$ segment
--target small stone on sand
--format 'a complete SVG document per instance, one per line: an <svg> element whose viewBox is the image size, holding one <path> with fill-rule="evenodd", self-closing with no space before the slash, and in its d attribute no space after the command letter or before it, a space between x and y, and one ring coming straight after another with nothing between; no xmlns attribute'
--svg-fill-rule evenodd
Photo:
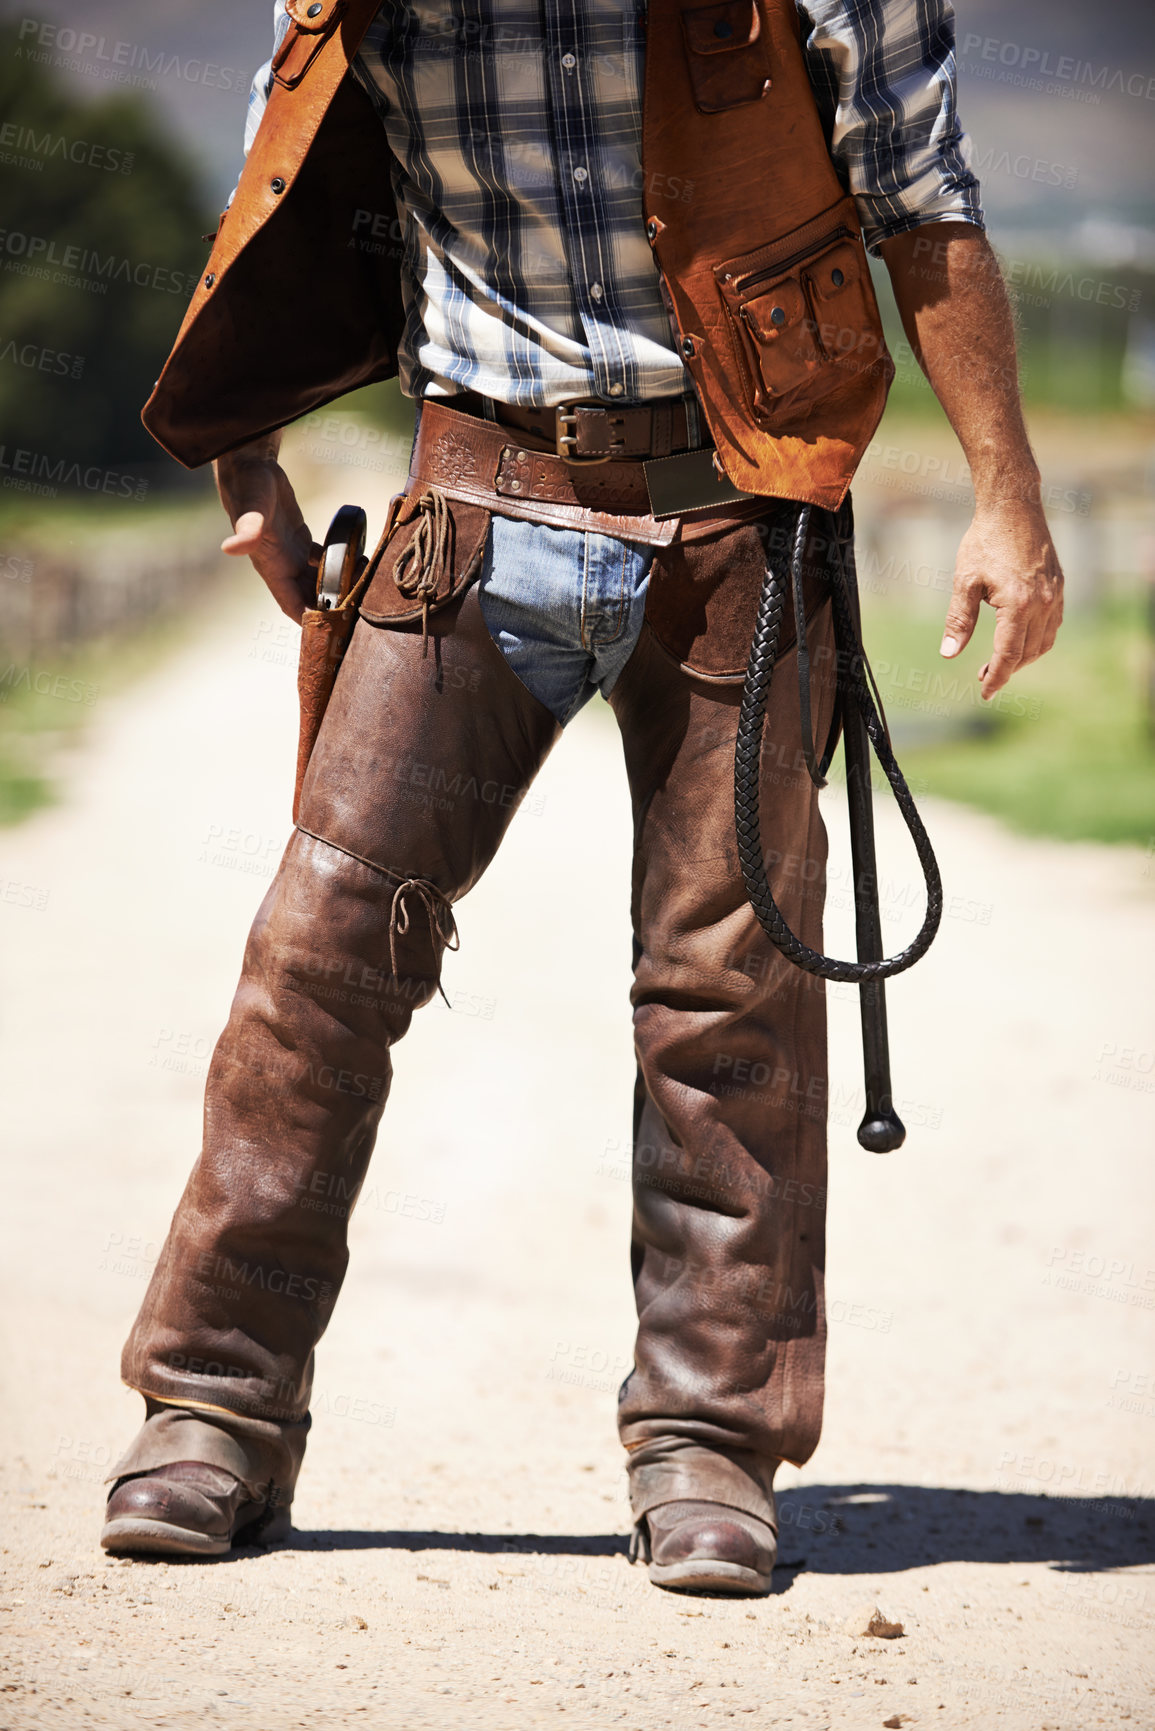
<svg viewBox="0 0 1155 1731"><path fill-rule="evenodd" d="M905 1632L903 1623L888 1621L876 1605L868 1604L847 1619L844 1628L846 1633L854 1636L892 1639L903 1636Z"/></svg>

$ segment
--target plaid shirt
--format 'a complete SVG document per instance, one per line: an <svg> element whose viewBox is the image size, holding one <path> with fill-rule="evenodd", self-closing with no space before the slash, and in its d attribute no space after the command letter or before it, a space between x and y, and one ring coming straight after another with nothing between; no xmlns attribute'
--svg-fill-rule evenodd
<svg viewBox="0 0 1155 1731"><path fill-rule="evenodd" d="M451 395L466 389L526 406L551 406L567 400L637 401L687 393L693 388L677 354L643 223L641 151L645 10L634 0L384 0L354 65L382 120L396 161L393 192L405 227L403 277L408 317L399 360L403 391L414 397ZM801 12L809 73L840 176L856 198L867 246L927 222L950 218L982 225L979 190L955 107L954 36L951 0L808 0ZM246 139L251 144L271 86L268 65L254 80ZM278 40L285 27L284 0L275 0Z"/></svg>

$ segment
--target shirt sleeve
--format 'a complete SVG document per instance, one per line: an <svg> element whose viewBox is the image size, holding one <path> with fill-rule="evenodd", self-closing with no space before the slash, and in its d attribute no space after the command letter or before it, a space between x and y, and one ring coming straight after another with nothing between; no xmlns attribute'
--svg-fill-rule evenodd
<svg viewBox="0 0 1155 1731"><path fill-rule="evenodd" d="M250 91L246 116L243 144L243 157L247 159L265 110L272 85L272 55L255 74ZM274 26L274 55L289 27L289 21L286 9L286 0L274 0L273 10ZM231 205L236 190L235 186L227 202Z"/></svg>
<svg viewBox="0 0 1155 1731"><path fill-rule="evenodd" d="M827 128L831 153L841 178L856 199L866 245L877 254L879 242L929 222L955 219L984 227L978 180L971 168L971 146L957 115L954 16L951 0L807 0L799 7L809 74Z"/></svg>

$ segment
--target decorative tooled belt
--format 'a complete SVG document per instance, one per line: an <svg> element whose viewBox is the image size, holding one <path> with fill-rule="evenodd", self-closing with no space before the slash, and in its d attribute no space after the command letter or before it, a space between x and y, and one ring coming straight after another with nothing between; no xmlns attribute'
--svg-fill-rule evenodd
<svg viewBox="0 0 1155 1731"><path fill-rule="evenodd" d="M527 448L508 428L428 399L422 405L419 431L410 466L410 487L436 488L448 498L479 504L505 516L612 536L622 541L657 546L669 544L679 532L679 518L658 519L652 513L642 456L612 457L594 462L575 462L548 450ZM702 532L756 516L772 506L772 500L747 500L718 507L698 517Z"/></svg>

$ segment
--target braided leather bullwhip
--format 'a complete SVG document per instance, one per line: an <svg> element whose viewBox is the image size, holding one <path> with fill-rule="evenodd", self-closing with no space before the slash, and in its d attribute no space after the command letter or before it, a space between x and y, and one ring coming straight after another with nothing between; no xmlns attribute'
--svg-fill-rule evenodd
<svg viewBox="0 0 1155 1731"><path fill-rule="evenodd" d="M861 713L875 754L887 777L915 847L925 880L928 904L922 927L910 944L896 955L875 961L843 961L819 953L802 942L787 926L769 888L762 850L760 810L760 762L763 728L788 586L774 566L773 550L769 555L743 692L735 752L735 808L738 851L747 894L761 927L778 950L794 965L821 978L863 985L884 980L908 969L926 953L938 930L942 913L942 886L937 862L914 801L891 749L887 732L864 673L865 658L848 583L836 518L828 513L835 556L827 565L832 600L841 705L852 698ZM801 565L812 508L802 505L792 542L790 575L796 596L801 600ZM828 761L827 751L820 766L814 766L812 742L806 754L808 769L819 786Z"/></svg>

